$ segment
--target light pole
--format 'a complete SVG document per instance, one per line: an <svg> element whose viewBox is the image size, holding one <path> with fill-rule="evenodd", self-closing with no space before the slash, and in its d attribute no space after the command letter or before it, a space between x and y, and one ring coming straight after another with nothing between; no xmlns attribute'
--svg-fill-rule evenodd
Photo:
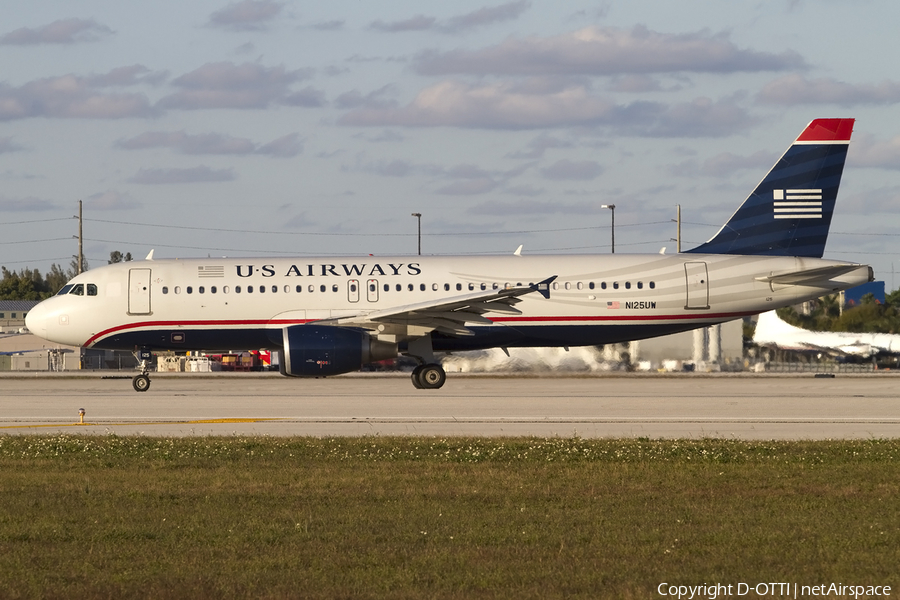
<svg viewBox="0 0 900 600"><path fill-rule="evenodd" d="M604 204L599 207L611 210L611 252L614 253L615 251L615 208L616 208L615 204Z"/></svg>
<svg viewBox="0 0 900 600"><path fill-rule="evenodd" d="M411 216L416 217L418 222L418 255L421 255L421 220L422 214L417 212L413 212L415 213L411 213Z"/></svg>

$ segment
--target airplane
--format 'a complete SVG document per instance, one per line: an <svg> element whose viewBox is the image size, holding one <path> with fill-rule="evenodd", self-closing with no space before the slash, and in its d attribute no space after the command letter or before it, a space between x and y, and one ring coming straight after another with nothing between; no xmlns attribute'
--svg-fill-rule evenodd
<svg viewBox="0 0 900 600"><path fill-rule="evenodd" d="M774 310L759 314L754 335L754 343L760 346L774 347L779 349L823 353L842 358L869 358L880 355L895 355L900 353L900 334L864 333L821 331L812 331L796 327L782 320Z"/></svg>
<svg viewBox="0 0 900 600"><path fill-rule="evenodd" d="M225 351L241 347L277 351L282 375L300 377L325 377L358 370L365 364L406 355L419 363L410 376L416 389L439 389L447 377L435 354L491 348L601 345L654 337L704 327L812 299L873 280L871 266L822 258L855 119L818 119L811 122L727 222L710 240L681 254L527 255L520 251L504 256L443 256L153 259L153 250L144 261L115 263L81 273L27 314L26 327L35 334L50 341L89 348L133 351L140 362L140 373L133 378L133 388L141 393L150 387L149 366L153 351Z"/></svg>

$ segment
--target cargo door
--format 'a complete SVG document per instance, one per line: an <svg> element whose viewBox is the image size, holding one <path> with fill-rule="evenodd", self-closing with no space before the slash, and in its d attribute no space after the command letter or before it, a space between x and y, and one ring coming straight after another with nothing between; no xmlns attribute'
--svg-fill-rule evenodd
<svg viewBox="0 0 900 600"><path fill-rule="evenodd" d="M709 309L709 289L707 263L703 262L684 262L686 278L686 302L685 309L692 310L698 310Z"/></svg>
<svg viewBox="0 0 900 600"><path fill-rule="evenodd" d="M128 313L134 315L151 314L150 289L150 285L151 269L143 268L134 268L129 270L129 284Z"/></svg>

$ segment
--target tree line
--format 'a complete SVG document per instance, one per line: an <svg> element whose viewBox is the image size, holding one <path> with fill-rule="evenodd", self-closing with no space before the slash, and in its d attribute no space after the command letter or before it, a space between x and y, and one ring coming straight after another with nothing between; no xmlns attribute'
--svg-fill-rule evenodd
<svg viewBox="0 0 900 600"><path fill-rule="evenodd" d="M53 264L47 273L43 274L37 269L24 268L17 271L9 270L4 266L0 267L0 300L40 300L53 296L71 279L78 274L78 260L73 258L67 270L58 264ZM131 254L114 251L110 253L109 264L133 260ZM86 271L89 267L87 260L83 259L81 271Z"/></svg>
<svg viewBox="0 0 900 600"><path fill-rule="evenodd" d="M872 294L864 295L860 304L854 307L841 309L839 294L826 295L814 301L808 315L799 313L792 307L778 309L777 314L788 323L805 329L817 331L837 331L861 333L900 333L900 289L886 294L884 304L877 302Z"/></svg>

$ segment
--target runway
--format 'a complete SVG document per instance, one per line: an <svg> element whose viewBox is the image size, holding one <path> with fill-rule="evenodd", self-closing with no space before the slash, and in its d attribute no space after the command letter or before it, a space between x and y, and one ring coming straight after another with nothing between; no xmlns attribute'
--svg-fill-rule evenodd
<svg viewBox="0 0 900 600"><path fill-rule="evenodd" d="M812 376L662 374L578 377L472 376L451 374L442 390L416 390L404 375L354 375L323 379L290 379L276 375L154 375L149 392L134 393L129 378L101 379L99 375L73 377L23 376L0 378L0 434L101 434L162 436L251 435L296 436L424 435L429 436L515 436L784 439L789 440L891 438L900 436L899 376L891 374L818 378ZM84 424L80 424L80 408L85 410Z"/></svg>

